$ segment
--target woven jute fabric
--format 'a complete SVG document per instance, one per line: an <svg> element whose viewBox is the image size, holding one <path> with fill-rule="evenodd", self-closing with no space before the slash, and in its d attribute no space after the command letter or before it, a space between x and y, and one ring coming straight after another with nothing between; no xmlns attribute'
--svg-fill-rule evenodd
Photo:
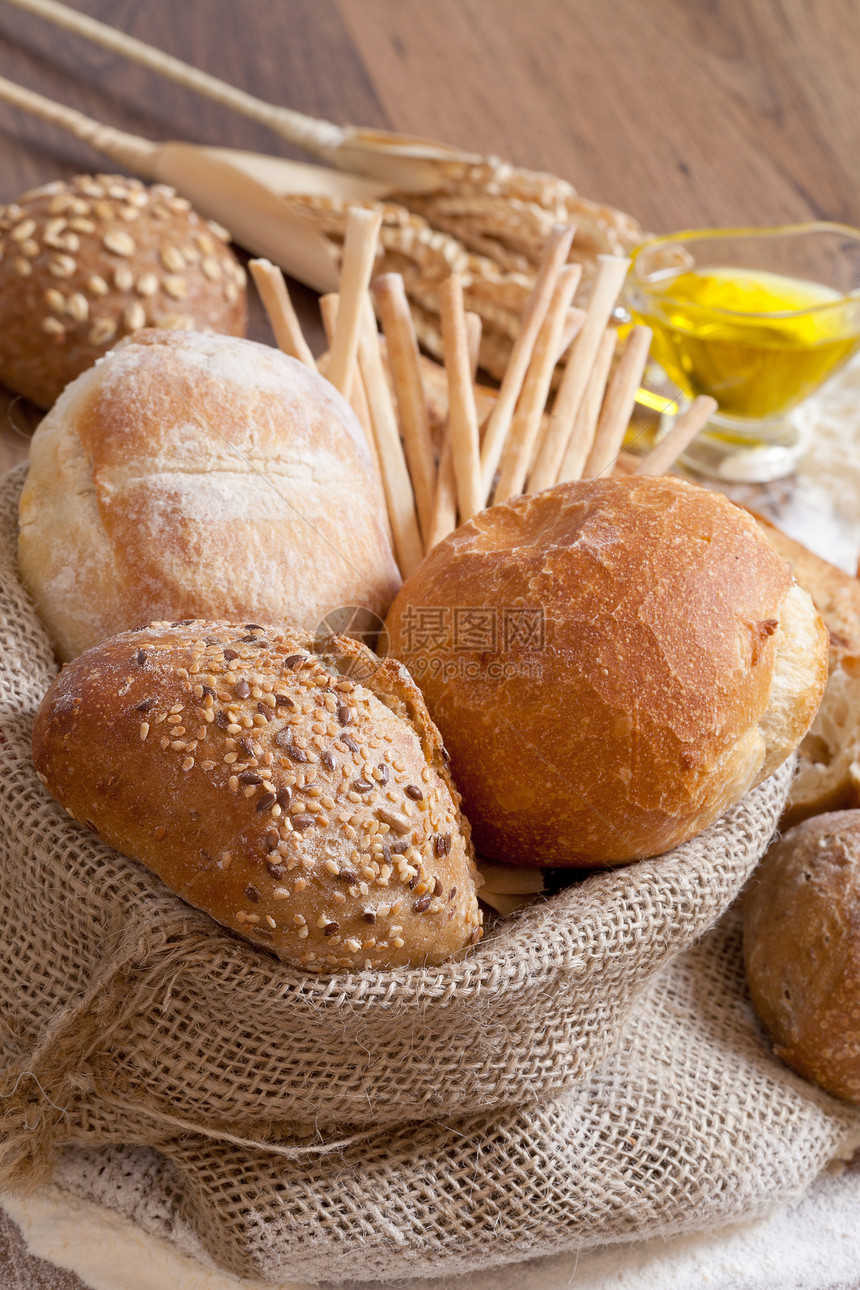
<svg viewBox="0 0 860 1290"><path fill-rule="evenodd" d="M291 969L225 931L169 893L155 877L69 820L36 779L30 756L31 720L56 668L47 639L16 577L17 502L24 473L19 469L0 481L0 894L3 906L0 1184L46 1178L61 1147L129 1142L160 1149L173 1165L184 1214L218 1260L232 1269L271 1277L393 1275L430 1266L450 1244L451 1267L484 1223L497 1226L509 1168L521 1200L518 1223L530 1227L536 1204L557 1215L572 1203L577 1141L565 1108L614 1048L643 989L727 909L772 835L791 773L787 766L697 839L658 859L591 878L497 926L467 960L427 970L311 976ZM338 1248L348 1236L372 1262L348 1267ZM617 1108L636 1125L648 1111L649 1094ZM476 1136L488 1143L489 1173L475 1166ZM642 1203L629 1170L627 1207ZM552 1165L558 1153L571 1162L569 1179ZM522 1230L510 1248L536 1250ZM467 1186L469 1218L459 1218Z"/></svg>
<svg viewBox="0 0 860 1290"><path fill-rule="evenodd" d="M793 1075L772 1055L750 1007L743 977L740 921L733 910L716 929L651 982L625 1026L617 1050L581 1086L544 1105L381 1136L373 1145L299 1169L189 1140L162 1155L144 1148L79 1148L63 1153L54 1178L62 1188L124 1213L148 1233L167 1239L200 1258L200 1243L217 1259L257 1280L350 1280L350 1290L362 1290L371 1279L432 1277L432 1290L441 1290L451 1275L578 1248L716 1229L730 1222L751 1220L800 1196L827 1164L860 1146L860 1114ZM544 1283L537 1271L522 1270L520 1282L508 1277L505 1285ZM245 1261L235 1260L235 1229L241 1228Z"/></svg>

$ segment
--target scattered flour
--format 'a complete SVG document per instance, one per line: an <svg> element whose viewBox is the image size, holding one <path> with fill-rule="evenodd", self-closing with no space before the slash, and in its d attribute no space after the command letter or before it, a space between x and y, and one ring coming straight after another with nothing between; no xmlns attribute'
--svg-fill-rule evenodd
<svg viewBox="0 0 860 1290"><path fill-rule="evenodd" d="M548 1258L465 1276L394 1283L387 1290L692 1290L828 1290L857 1285L860 1277L860 1158L839 1176L822 1176L800 1202L752 1224L735 1225L713 1233L633 1243ZM312 1290L306 1283L282 1283L277 1287L235 1277L185 1253L165 1239L147 1234L129 1218L56 1187L48 1187L33 1197L5 1197L4 1208L20 1227L33 1254L74 1272L93 1290L270 1290ZM376 1290L376 1283L350 1283L349 1290Z"/></svg>
<svg viewBox="0 0 860 1290"><path fill-rule="evenodd" d="M857 357L794 415L803 432L809 435L810 445L799 465L788 519L779 518L780 525L812 549L851 573L856 573L860 543L860 357Z"/></svg>

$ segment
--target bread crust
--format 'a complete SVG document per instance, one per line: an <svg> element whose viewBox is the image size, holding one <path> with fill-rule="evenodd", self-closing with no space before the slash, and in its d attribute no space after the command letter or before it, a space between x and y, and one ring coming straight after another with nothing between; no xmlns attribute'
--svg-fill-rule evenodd
<svg viewBox="0 0 860 1290"><path fill-rule="evenodd" d="M65 387L119 340L143 328L207 329L243 337L247 323L246 274L230 248L227 231L192 211L189 202L164 185L145 186L138 180L116 175L79 176L67 183L60 180L35 190L0 211L0 381L43 408L51 407Z"/></svg>
<svg viewBox="0 0 860 1290"><path fill-rule="evenodd" d="M744 898L744 949L747 977L755 1009L774 1043L775 1052L798 1073L839 1097L860 1104L860 810L824 814L792 828L771 848L758 870Z"/></svg>
<svg viewBox="0 0 860 1290"><path fill-rule="evenodd" d="M33 756L40 779L73 818L159 875L175 893L237 933L299 967L315 972L437 963L469 947L481 934L470 834L443 755L441 741L415 684L394 660L381 661L353 640L221 622L156 623L141 632L121 634L82 655L62 670L45 697L34 723Z"/></svg>
<svg viewBox="0 0 860 1290"><path fill-rule="evenodd" d="M383 615L401 582L383 524L383 501L364 435L348 405L323 378L272 347L226 336L147 330L124 342L70 386L33 435L30 470L20 499L20 573L63 660L110 636L158 620L198 617L289 623L312 631L332 610L353 604Z"/></svg>
<svg viewBox="0 0 860 1290"><path fill-rule="evenodd" d="M783 820L790 826L816 813L860 807L860 627L860 581L820 557L762 517L755 518L780 556L789 562L800 585L808 591L829 632L829 674L825 692L811 728L799 748L799 765Z"/></svg>
<svg viewBox="0 0 860 1290"><path fill-rule="evenodd" d="M597 479L558 487L486 510L439 545L405 583L388 616L390 651L410 668L446 741L480 855L526 864L592 866L661 853L699 832L784 759L809 725L825 680L825 634L806 596L795 590L788 615L784 613L793 578L749 517L723 497L674 478ZM496 642L455 641L456 617L489 610L495 614ZM542 618L544 640L503 639L520 610ZM779 720L768 709L777 676ZM422 614L428 623L437 614L436 633L420 632ZM449 614L447 636L440 628L439 613Z"/></svg>

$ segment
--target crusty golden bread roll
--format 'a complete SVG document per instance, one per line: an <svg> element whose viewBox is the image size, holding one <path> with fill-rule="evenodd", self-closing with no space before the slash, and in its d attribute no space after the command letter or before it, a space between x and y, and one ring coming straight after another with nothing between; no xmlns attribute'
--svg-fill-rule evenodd
<svg viewBox="0 0 860 1290"><path fill-rule="evenodd" d="M32 751L39 778L71 815L120 851L143 862L180 896L236 932L293 964L314 971L438 963L479 939L481 923L471 842L436 732L418 690L399 663L377 658L350 638L313 636L250 623L155 623L141 631L122 634L86 652L61 671L36 714Z"/></svg>
<svg viewBox="0 0 860 1290"><path fill-rule="evenodd" d="M776 1053L797 1072L841 1098L860 1104L860 810L822 814L789 830L768 852L744 897L744 949L747 977L755 1009L773 1040Z"/></svg>
<svg viewBox="0 0 860 1290"><path fill-rule="evenodd" d="M33 436L30 468L20 501L19 570L62 659L68 659L97 642L153 620L193 617L289 623L312 630L332 610L353 604L383 615L400 583L384 524L384 505L364 434L347 403L325 379L274 348L237 338L193 332L145 331L118 346L68 388Z"/></svg>
<svg viewBox="0 0 860 1290"><path fill-rule="evenodd" d="M826 633L810 601L749 516L722 496L672 477L628 477L562 485L491 508L449 535L406 581L388 614L389 651L409 667L445 740L480 855L525 864L588 866L610 864L661 853L699 832L782 762L807 732L826 678Z"/></svg>
<svg viewBox="0 0 860 1290"><path fill-rule="evenodd" d="M139 180L110 175L78 176L70 182L57 181L32 191L0 211L0 381L42 407L50 407L66 386L121 338L147 327L209 330L244 336L247 312L244 271L229 248L227 232L191 210L189 202L164 185L144 186Z"/></svg>
<svg viewBox="0 0 860 1290"><path fill-rule="evenodd" d="M808 591L829 632L830 649L829 674L825 693L809 732L800 745L798 774L793 782L784 821L789 825L819 812L860 806L860 581L820 557L761 517L756 517L777 552L790 563L798 582Z"/></svg>

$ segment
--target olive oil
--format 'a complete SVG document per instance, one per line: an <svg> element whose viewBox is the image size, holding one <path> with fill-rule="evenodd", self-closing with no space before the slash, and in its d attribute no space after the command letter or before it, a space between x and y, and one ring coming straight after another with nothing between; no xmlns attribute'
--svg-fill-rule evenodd
<svg viewBox="0 0 860 1290"><path fill-rule="evenodd" d="M790 410L812 392L860 347L860 298L844 296L821 284L759 270L699 266L679 273L675 268L649 277L631 309L635 319L653 328L652 355L677 385L691 396L706 394L717 399L720 414L733 418L774 418Z"/></svg>

